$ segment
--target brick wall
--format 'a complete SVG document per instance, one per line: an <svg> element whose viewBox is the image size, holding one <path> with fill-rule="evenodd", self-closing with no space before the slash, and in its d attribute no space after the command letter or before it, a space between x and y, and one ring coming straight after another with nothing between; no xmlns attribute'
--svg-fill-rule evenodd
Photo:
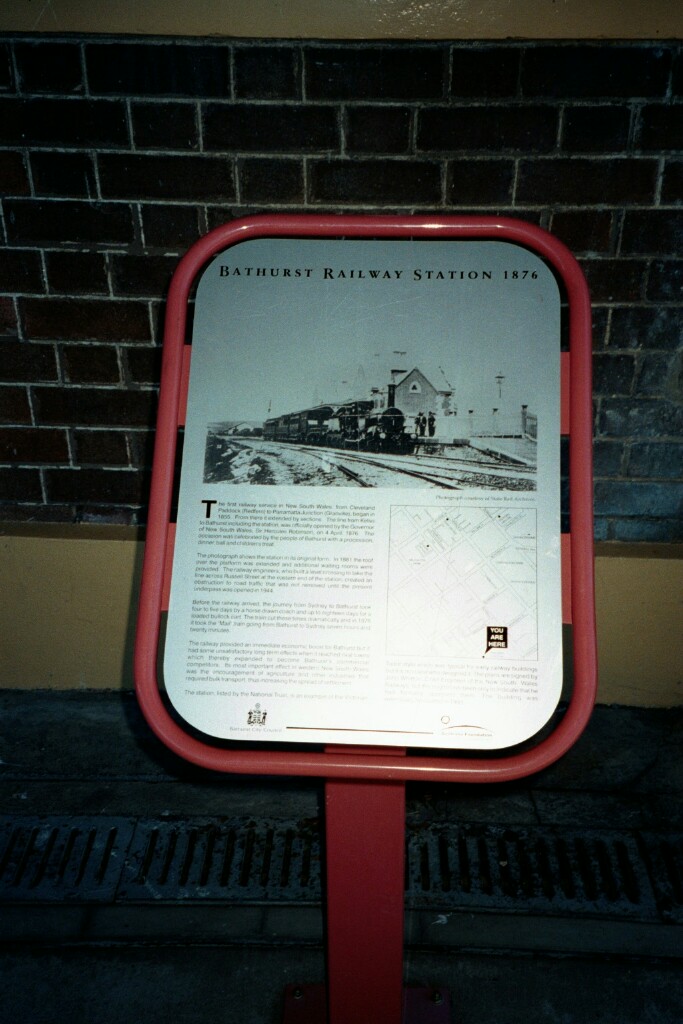
<svg viewBox="0 0 683 1024"><path fill-rule="evenodd" d="M679 43L493 43L357 44L233 42L26 36L0 39L0 185L2 193L0 276L0 520L121 523L144 522L159 363L159 341L164 295L177 258L198 235L233 217L266 210L503 213L541 224L567 243L585 268L595 306L596 539L671 541L681 539L683 389L681 253L683 236L683 57Z"/></svg>

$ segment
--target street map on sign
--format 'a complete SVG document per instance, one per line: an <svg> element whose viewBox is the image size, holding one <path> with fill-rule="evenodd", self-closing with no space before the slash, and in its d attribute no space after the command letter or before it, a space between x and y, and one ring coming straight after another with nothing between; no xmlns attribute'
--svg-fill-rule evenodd
<svg viewBox="0 0 683 1024"><path fill-rule="evenodd" d="M528 508L512 509L490 507L446 509L427 506L394 506L391 513L388 599L387 644L389 652L465 658L492 656L526 661L537 657L536 510ZM505 622L507 647L490 648L487 644L487 629Z"/></svg>

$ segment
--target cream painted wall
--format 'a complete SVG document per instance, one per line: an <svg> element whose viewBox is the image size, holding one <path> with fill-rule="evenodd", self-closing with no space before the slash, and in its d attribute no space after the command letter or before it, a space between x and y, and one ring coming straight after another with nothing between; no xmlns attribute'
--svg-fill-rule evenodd
<svg viewBox="0 0 683 1024"><path fill-rule="evenodd" d="M95 33L270 38L367 39L501 39L510 38L547 39L650 39L679 38L683 32L683 6L672 0L487 0L366 0L178 0L4 0L0 5L0 31L55 33Z"/></svg>
<svg viewBox="0 0 683 1024"><path fill-rule="evenodd" d="M76 528L28 530L17 535L0 537L0 593L4 596L0 608L0 688L130 688L132 684L132 653L135 611L144 545L136 537L134 529Z"/></svg>
<svg viewBox="0 0 683 1024"><path fill-rule="evenodd" d="M0 536L0 688L113 689L132 688L132 654L135 612L144 544L134 530L123 528L71 527L60 528L26 527ZM683 548L648 546L601 545L596 552L596 588L600 677L599 702L639 706L675 706L683 702Z"/></svg>
<svg viewBox="0 0 683 1024"><path fill-rule="evenodd" d="M598 545L595 567L597 629L600 676L599 702L641 706L672 706L683 703L683 548L649 545L613 545Z"/></svg>

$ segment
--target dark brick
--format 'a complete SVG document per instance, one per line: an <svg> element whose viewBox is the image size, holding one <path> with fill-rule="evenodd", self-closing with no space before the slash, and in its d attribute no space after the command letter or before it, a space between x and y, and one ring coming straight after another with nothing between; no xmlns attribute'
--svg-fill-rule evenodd
<svg viewBox="0 0 683 1024"><path fill-rule="evenodd" d="M14 299L8 296L0 296L0 336L9 336L16 338L18 334L18 325L17 316L15 308Z"/></svg>
<svg viewBox="0 0 683 1024"><path fill-rule="evenodd" d="M611 159L613 160L549 158L550 159L525 160L520 163L517 191L517 203L531 202L544 204L593 205L644 203L653 201L658 171L657 162L652 160Z"/></svg>
<svg viewBox="0 0 683 1024"><path fill-rule="evenodd" d="M609 437L638 438L679 438L683 430L683 407L663 400L649 399L616 399L603 399L598 425L600 434Z"/></svg>
<svg viewBox="0 0 683 1024"><path fill-rule="evenodd" d="M665 162L663 176L661 198L663 203L679 203L683 201L683 160L673 160Z"/></svg>
<svg viewBox="0 0 683 1024"><path fill-rule="evenodd" d="M641 117L638 135L638 141L641 149L647 151L657 151L680 150L683 146L683 104L659 104L644 107L641 112Z"/></svg>
<svg viewBox="0 0 683 1024"><path fill-rule="evenodd" d="M646 268L645 263L639 260L591 259L582 259L580 262L587 280L593 302L635 302L641 298Z"/></svg>
<svg viewBox="0 0 683 1024"><path fill-rule="evenodd" d="M518 86L521 50L496 47L488 49L465 47L453 47L452 52L452 70L450 94L454 99L479 97L493 99L517 96Z"/></svg>
<svg viewBox="0 0 683 1024"><path fill-rule="evenodd" d="M521 76L522 95L529 97L542 96L548 98L572 97L576 98L662 96L666 93L672 54L666 49L652 46L626 45L611 42L606 44L543 45L527 48L523 56Z"/></svg>
<svg viewBox="0 0 683 1024"><path fill-rule="evenodd" d="M565 109L563 118L561 148L572 153L589 152L593 153L604 152L614 152L625 149L628 143L630 120L630 110L624 106L599 106L597 107L577 107Z"/></svg>
<svg viewBox="0 0 683 1024"><path fill-rule="evenodd" d="M683 345L683 318L679 309L636 308L628 307L613 309L610 337L610 346L618 348L676 349L679 345Z"/></svg>
<svg viewBox="0 0 683 1024"><path fill-rule="evenodd" d="M108 525L113 524L135 526L144 524L146 516L146 508L129 508L119 505L93 504L83 503L76 506L77 521L85 524Z"/></svg>
<svg viewBox="0 0 683 1024"><path fill-rule="evenodd" d="M33 250L19 249L0 249L0 291L7 292L27 292L44 293L42 266L39 253Z"/></svg>
<svg viewBox="0 0 683 1024"><path fill-rule="evenodd" d="M159 298L166 294L173 274L178 264L178 259L174 256L137 256L112 254L111 259L113 293L124 296Z"/></svg>
<svg viewBox="0 0 683 1024"><path fill-rule="evenodd" d="M656 302L683 302L683 260L672 260L656 260L651 263L646 292L647 299Z"/></svg>
<svg viewBox="0 0 683 1024"><path fill-rule="evenodd" d="M628 461L627 475L631 477L678 479L683 477L683 443L655 442L639 442L631 445Z"/></svg>
<svg viewBox="0 0 683 1024"><path fill-rule="evenodd" d="M59 502L85 502L133 504L138 505L147 497L149 482L145 474L135 470L97 469L74 468L76 469L49 469L44 472L48 500Z"/></svg>
<svg viewBox="0 0 683 1024"><path fill-rule="evenodd" d="M631 393L635 370L635 358L630 355L614 355L607 353L602 353L593 355L593 391L595 395L626 395Z"/></svg>
<svg viewBox="0 0 683 1024"><path fill-rule="evenodd" d="M683 523L678 515L676 518L658 519L613 519L611 525L615 541L623 541L628 544L634 543L638 541L648 541L652 544L679 544L683 539Z"/></svg>
<svg viewBox="0 0 683 1024"><path fill-rule="evenodd" d="M131 103L131 120L135 145L137 149L197 150L199 146L196 109L195 105L168 102L162 103Z"/></svg>
<svg viewBox="0 0 683 1024"><path fill-rule="evenodd" d="M347 152L400 154L409 152L410 144L411 113L408 108L388 106L359 106L346 109L346 129L345 136Z"/></svg>
<svg viewBox="0 0 683 1024"><path fill-rule="evenodd" d="M280 46L252 46L247 48L236 46L234 52L234 66L235 96L240 99L267 99L293 100L301 98L299 51L292 48Z"/></svg>
<svg viewBox="0 0 683 1024"><path fill-rule="evenodd" d="M155 344L161 344L163 339L163 335L165 319L165 304L161 301L149 301L152 323L152 336L151 341ZM186 342L191 344L193 318L194 314L194 306L193 293L191 292L187 307L186 322ZM196 283L192 287L196 287Z"/></svg>
<svg viewBox="0 0 683 1024"><path fill-rule="evenodd" d="M0 342L0 379L9 382L57 381L58 377L55 349L53 345L43 344L36 344L26 341L7 340Z"/></svg>
<svg viewBox="0 0 683 1024"><path fill-rule="evenodd" d="M675 357L671 361L667 374L666 383L666 395L673 400L683 404L683 350L679 350Z"/></svg>
<svg viewBox="0 0 683 1024"><path fill-rule="evenodd" d="M593 305L592 312L592 340L594 349L598 349L604 347L606 343L607 331L609 319L609 310L602 308Z"/></svg>
<svg viewBox="0 0 683 1024"><path fill-rule="evenodd" d="M406 46L396 47L375 46L363 48L348 47L308 48L304 51L306 93L307 99L345 100L358 99L407 100L443 99L447 64L447 50L441 46L427 48Z"/></svg>
<svg viewBox="0 0 683 1024"><path fill-rule="evenodd" d="M683 497L679 483L643 483L632 481L595 481L595 509L598 514L606 515L629 516L645 515L664 517L680 515L683 508Z"/></svg>
<svg viewBox="0 0 683 1024"><path fill-rule="evenodd" d="M593 446L593 469L595 477L612 477L621 475L621 468L624 450L623 442L596 440Z"/></svg>
<svg viewBox="0 0 683 1024"><path fill-rule="evenodd" d="M180 252L184 251L204 233L203 212L199 207L178 205L142 204L141 212L144 240L146 247L171 248L176 249Z"/></svg>
<svg viewBox="0 0 683 1024"><path fill-rule="evenodd" d="M102 154L99 158L101 191L105 198L205 200L223 199L230 202L234 199L234 187L232 161L218 157L188 156L161 156Z"/></svg>
<svg viewBox="0 0 683 1024"><path fill-rule="evenodd" d="M64 146L92 148L102 146L129 146L129 139L125 105L120 101L75 99L20 99L2 98L0 102L0 140L9 145Z"/></svg>
<svg viewBox="0 0 683 1024"><path fill-rule="evenodd" d="M120 383L120 374L116 350L111 346L89 345L67 345L62 348L62 362L67 380L71 383L85 383L116 384Z"/></svg>
<svg viewBox="0 0 683 1024"><path fill-rule="evenodd" d="M554 149L557 135L558 113L553 107L512 106L428 108L418 112L417 149L426 152L470 150L483 150L495 152L515 151L542 153Z"/></svg>
<svg viewBox="0 0 683 1024"><path fill-rule="evenodd" d="M122 427L152 427L155 418L156 398L152 391L78 387L60 388L36 387L33 392L37 423L47 425Z"/></svg>
<svg viewBox="0 0 683 1024"><path fill-rule="evenodd" d="M256 203L279 203L303 202L304 194L303 166L301 161L273 158L239 160L238 167L241 200L245 202Z"/></svg>
<svg viewBox="0 0 683 1024"><path fill-rule="evenodd" d="M121 431L103 429L99 430L74 430L72 433L74 449L74 461L79 465L96 465L127 466L129 462L128 448L125 433Z"/></svg>
<svg viewBox="0 0 683 1024"><path fill-rule="evenodd" d="M75 511L73 506L61 505L48 505L24 503L14 503L0 505L0 519L6 522L23 523L28 522L32 524L41 523L70 523L74 521Z"/></svg>
<svg viewBox="0 0 683 1024"><path fill-rule="evenodd" d="M152 96L230 97L230 47L223 43L212 45L199 45L170 42L156 43L86 43L85 54L88 83L92 93L107 94L126 94Z"/></svg>
<svg viewBox="0 0 683 1024"><path fill-rule="evenodd" d="M105 258L103 254L90 252L49 251L45 254L49 291L67 294L107 294L109 290Z"/></svg>
<svg viewBox="0 0 683 1024"><path fill-rule="evenodd" d="M75 153L33 152L30 157L35 191L36 195L81 198L90 198L97 195L97 188L93 160L90 154Z"/></svg>
<svg viewBox="0 0 683 1024"><path fill-rule="evenodd" d="M0 429L0 462L24 464L31 463L69 463L69 452L66 431L52 428L34 428L20 427L11 429L7 428Z"/></svg>
<svg viewBox="0 0 683 1024"><path fill-rule="evenodd" d="M666 544L674 544L682 539L681 534L681 524L672 519L659 519L641 516L628 519L616 516L603 519L596 517L596 540L613 541L622 541L628 544L643 542ZM598 537L597 531L602 523L602 536Z"/></svg>
<svg viewBox="0 0 683 1024"><path fill-rule="evenodd" d="M645 253L663 256L669 254L673 256L683 252L683 210L649 210L645 211L626 211L622 239L622 251L625 255Z"/></svg>
<svg viewBox="0 0 683 1024"><path fill-rule="evenodd" d="M0 493L3 501L25 501L42 502L42 489L39 469L13 468L8 469L0 468Z"/></svg>
<svg viewBox="0 0 683 1024"><path fill-rule="evenodd" d="M15 196L25 196L30 194L30 185L23 155L18 152L7 151L0 153L0 191L4 197Z"/></svg>
<svg viewBox="0 0 683 1024"><path fill-rule="evenodd" d="M222 226L231 220L262 212L260 206L252 208L246 205L232 205L222 204L217 206L207 206L206 210L207 230L210 231L217 227Z"/></svg>
<svg viewBox="0 0 683 1024"><path fill-rule="evenodd" d="M128 348L124 349L128 367L129 377L132 383L159 385L161 372L161 348Z"/></svg>
<svg viewBox="0 0 683 1024"><path fill-rule="evenodd" d="M553 213L550 230L575 254L601 253L606 254L612 250L613 213L606 211L593 211L573 210Z"/></svg>
<svg viewBox="0 0 683 1024"><path fill-rule="evenodd" d="M262 152L285 152L298 153L340 150L340 133L337 109L327 106L299 107L276 104L250 105L223 105L207 104L204 109L203 137L205 150L220 150Z"/></svg>
<svg viewBox="0 0 683 1024"><path fill-rule="evenodd" d="M613 516L602 520L596 518L596 524L604 520L606 527L605 537L600 539L596 537L596 540L619 541L629 544L644 542L651 544L673 544L681 540L679 524L674 520L668 519L639 518L625 519L617 516Z"/></svg>
<svg viewBox="0 0 683 1024"><path fill-rule="evenodd" d="M27 93L45 93L76 94L83 92L83 81L80 48L78 44L61 42L50 42L28 43L18 42L14 44L20 91Z"/></svg>
<svg viewBox="0 0 683 1024"><path fill-rule="evenodd" d="M13 71L10 47L4 43L0 45L0 90L5 91L10 91L13 87Z"/></svg>
<svg viewBox="0 0 683 1024"><path fill-rule="evenodd" d="M140 468L151 468L153 459L154 439L154 435L152 431L129 431L127 434L129 442L131 455L131 460L134 465Z"/></svg>
<svg viewBox="0 0 683 1024"><path fill-rule="evenodd" d="M473 205L495 203L503 203L511 201L514 178L514 162L510 160L466 160L450 161L448 167L446 195L448 205Z"/></svg>
<svg viewBox="0 0 683 1024"><path fill-rule="evenodd" d="M135 237L132 211L129 205L119 204L25 200L10 200L5 203L8 240L12 243L45 243L112 244L131 244Z"/></svg>
<svg viewBox="0 0 683 1024"><path fill-rule="evenodd" d="M683 98L683 50L679 43L674 60L674 65L672 77L672 94L676 97Z"/></svg>
<svg viewBox="0 0 683 1024"><path fill-rule="evenodd" d="M594 516L594 538L595 542L600 542L609 540L608 529L612 520L598 516Z"/></svg>
<svg viewBox="0 0 683 1024"><path fill-rule="evenodd" d="M150 341L150 327L147 305L142 302L118 300L48 298L44 299L28 299L20 299L20 311L26 336L35 339L93 340L98 341Z"/></svg>
<svg viewBox="0 0 683 1024"><path fill-rule="evenodd" d="M0 423L7 424L30 424L32 420L27 387L17 387L1 386L0 391Z"/></svg>
<svg viewBox="0 0 683 1024"><path fill-rule="evenodd" d="M676 364L676 359L669 353L650 352L643 354L641 359L636 380L635 395L667 397L667 384Z"/></svg>
<svg viewBox="0 0 683 1024"><path fill-rule="evenodd" d="M404 161L400 160L367 160L354 162L342 160L312 161L309 165L309 181L310 195L313 202L398 204L411 205L422 203L439 203L441 190L440 168L437 163Z"/></svg>

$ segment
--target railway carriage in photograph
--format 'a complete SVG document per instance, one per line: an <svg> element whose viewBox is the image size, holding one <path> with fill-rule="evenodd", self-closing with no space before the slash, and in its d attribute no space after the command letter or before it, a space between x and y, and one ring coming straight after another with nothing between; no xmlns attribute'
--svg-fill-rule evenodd
<svg viewBox="0 0 683 1024"><path fill-rule="evenodd" d="M345 403L338 407L323 405L265 420L263 431L264 440L376 451L380 452L409 453L414 449L414 438L406 429L406 420L401 410L393 406L380 410L373 409L373 401L364 399Z"/></svg>

